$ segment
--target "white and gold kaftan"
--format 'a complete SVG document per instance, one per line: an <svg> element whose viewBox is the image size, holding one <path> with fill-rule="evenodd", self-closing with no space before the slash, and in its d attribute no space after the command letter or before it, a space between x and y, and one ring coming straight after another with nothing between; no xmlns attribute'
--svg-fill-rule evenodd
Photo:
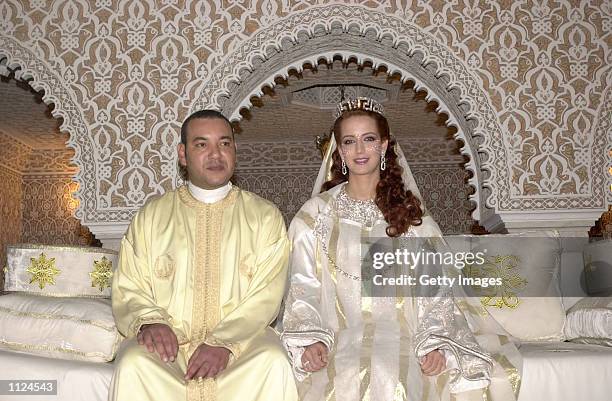
<svg viewBox="0 0 612 401"><path fill-rule="evenodd" d="M506 354L517 355L516 351L503 335L480 336L482 327L474 326L476 337L469 328L462 309L470 308L469 303L463 302L463 308L456 307L454 298L448 294L429 297L362 297L361 269L362 245L368 238L386 237L387 222L373 201L357 201L347 196L344 183L310 199L300 210L292 221L289 232L292 248L290 259L290 291L285 303L282 339L292 359L301 401L337 400L342 401L404 401L477 399L514 400L514 383L508 380L507 373L517 375ZM324 343L330 351L328 367L311 374L302 370L301 359L304 347L318 341ZM447 371L436 377L426 377L421 372L418 359L435 349L440 349L447 358ZM424 216L422 225L410 228L406 236L425 237L439 237L439 229L430 216Z"/></svg>
<svg viewBox="0 0 612 401"><path fill-rule="evenodd" d="M283 218L275 206L252 193L233 187L224 199L208 204L194 198L187 187L183 186L148 203L136 215L122 242L118 269L115 273L112 292L113 310L119 331L130 339L120 350L111 388L111 399L120 401L145 400L205 400L232 401L297 400L291 368L277 335L269 326L277 315L286 284L288 252L289 248ZM226 369L215 379L184 381L187 361L201 343L225 347L231 351L230 361ZM150 353L134 339L142 324L163 323L169 325L176 334L180 345L176 362L164 363L156 353Z"/></svg>

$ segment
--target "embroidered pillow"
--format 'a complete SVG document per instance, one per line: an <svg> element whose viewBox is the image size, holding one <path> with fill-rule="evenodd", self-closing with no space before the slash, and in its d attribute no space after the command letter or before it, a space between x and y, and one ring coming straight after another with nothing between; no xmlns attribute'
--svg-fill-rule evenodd
<svg viewBox="0 0 612 401"><path fill-rule="evenodd" d="M463 269L466 275L501 278L502 285L483 289L478 293L481 303L509 334L523 341L559 341L564 339L563 330L565 315L559 283L561 247L557 231L544 233L530 233L478 236L472 237L472 253L484 252L485 263L479 266L472 266L473 270Z"/></svg>
<svg viewBox="0 0 612 401"><path fill-rule="evenodd" d="M574 342L612 346L612 297L591 298L587 297L580 300L568 311L566 323L564 330L567 339Z"/></svg>
<svg viewBox="0 0 612 401"><path fill-rule="evenodd" d="M19 352L61 359L107 362L114 358L122 338L116 328L109 299L70 298L54 298L24 294L7 294L0 297L0 348Z"/></svg>
<svg viewBox="0 0 612 401"><path fill-rule="evenodd" d="M117 264L117 252L105 249L92 247L60 246L25 244L7 246L7 266L5 270L5 277L4 290L8 292L29 293L48 296L69 297L92 297L109 298L113 271Z"/></svg>

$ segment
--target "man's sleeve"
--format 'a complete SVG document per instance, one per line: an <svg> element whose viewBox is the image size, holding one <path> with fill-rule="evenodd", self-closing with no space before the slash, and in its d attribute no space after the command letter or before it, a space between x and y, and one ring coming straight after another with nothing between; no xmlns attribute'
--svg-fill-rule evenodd
<svg viewBox="0 0 612 401"><path fill-rule="evenodd" d="M171 319L167 312L155 304L150 278L150 267L145 253L141 251L146 248L144 235L139 235L142 222L137 215L121 242L118 267L114 274L112 290L112 307L117 327L120 333L127 337L135 337L143 324L162 323L171 326Z"/></svg>
<svg viewBox="0 0 612 401"><path fill-rule="evenodd" d="M287 277L287 264L289 252L289 245L283 218L276 209L272 215L264 220L261 232L259 236L255 270L248 290L238 307L228 314L206 337L204 343L213 346L222 346L230 350L236 359L249 340L259 333L275 319L278 313L284 293Z"/></svg>

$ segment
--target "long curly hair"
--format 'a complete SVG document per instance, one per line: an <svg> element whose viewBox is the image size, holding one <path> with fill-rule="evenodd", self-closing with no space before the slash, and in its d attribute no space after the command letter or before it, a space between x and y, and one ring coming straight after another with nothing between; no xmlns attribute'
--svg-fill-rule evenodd
<svg viewBox="0 0 612 401"><path fill-rule="evenodd" d="M333 128L333 134L339 147L341 143L341 137L342 121L354 116L369 116L375 120L382 141L389 141L385 155L386 159L386 169L380 172L380 180L377 184L375 202L388 224L386 232L389 237L397 237L407 232L410 226L417 226L422 224L423 211L419 200L411 191L406 189L402 179L403 168L398 163L398 157L394 149L396 142L395 138L391 137L388 121L384 116L375 112L363 110L351 110L343 113L335 122ZM348 180L348 175L342 174L340 153L338 147L332 154L333 163L331 167L331 179L323 184L322 193L339 184Z"/></svg>

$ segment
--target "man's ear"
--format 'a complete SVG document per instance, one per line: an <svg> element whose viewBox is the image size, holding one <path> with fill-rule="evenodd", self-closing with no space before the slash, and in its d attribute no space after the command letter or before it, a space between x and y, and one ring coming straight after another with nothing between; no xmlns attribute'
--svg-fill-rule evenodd
<svg viewBox="0 0 612 401"><path fill-rule="evenodd" d="M184 144L183 143L179 143L177 147L178 156L179 164L184 167L186 167L187 163L186 158L186 148Z"/></svg>

